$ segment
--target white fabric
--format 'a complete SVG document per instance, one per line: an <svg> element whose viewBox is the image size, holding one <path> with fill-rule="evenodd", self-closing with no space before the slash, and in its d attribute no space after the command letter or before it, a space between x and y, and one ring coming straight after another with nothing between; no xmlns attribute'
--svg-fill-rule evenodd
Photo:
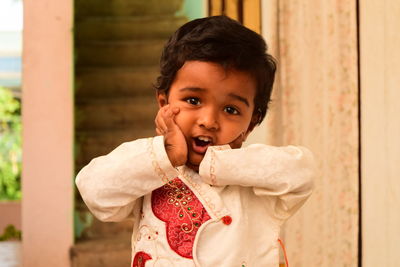
<svg viewBox="0 0 400 267"><path fill-rule="evenodd" d="M199 266L203 267L262 266L278 266L279 245L278 240L280 225L301 206L310 195L312 190L312 177L314 173L314 161L310 152L305 148L292 146L284 147L275 147L263 145L252 145L246 148L232 149L228 146L209 147L197 173L184 166L175 169L170 163L164 148L163 136L153 138L141 139L123 144L107 155L94 159L80 171L76 179L76 183L85 203L96 217L104 221L120 221L131 216L136 222L133 231L132 241L133 257L137 251L144 251L152 256L152 260L147 261L146 266ZM151 192L178 176L193 192L202 203L211 218L199 228L193 247L193 260L184 258L170 249L166 236L164 223L154 216L151 207ZM233 222L227 226L221 219L225 216L230 216ZM156 231L158 238L153 238Z"/></svg>

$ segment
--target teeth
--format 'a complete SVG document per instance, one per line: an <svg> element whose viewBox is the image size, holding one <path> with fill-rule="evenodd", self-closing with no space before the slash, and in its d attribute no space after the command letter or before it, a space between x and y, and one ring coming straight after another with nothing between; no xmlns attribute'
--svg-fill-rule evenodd
<svg viewBox="0 0 400 267"><path fill-rule="evenodd" d="M206 137L201 136L197 138L200 140L206 142L211 142L211 138L207 137Z"/></svg>

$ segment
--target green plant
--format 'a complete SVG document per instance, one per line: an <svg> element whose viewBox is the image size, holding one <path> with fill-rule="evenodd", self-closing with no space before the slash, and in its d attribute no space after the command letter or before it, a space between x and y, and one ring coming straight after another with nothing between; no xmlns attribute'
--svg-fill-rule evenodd
<svg viewBox="0 0 400 267"><path fill-rule="evenodd" d="M20 110L21 110L19 101L15 98L10 90L6 88L0 87L0 200L16 200L21 198L21 186L20 182L21 178L21 158L22 154L21 143L21 121Z"/></svg>
<svg viewBox="0 0 400 267"><path fill-rule="evenodd" d="M21 231L16 229L14 226L15 225L8 225L4 230L3 234L1 235L0 236L0 241L17 240L21 240Z"/></svg>

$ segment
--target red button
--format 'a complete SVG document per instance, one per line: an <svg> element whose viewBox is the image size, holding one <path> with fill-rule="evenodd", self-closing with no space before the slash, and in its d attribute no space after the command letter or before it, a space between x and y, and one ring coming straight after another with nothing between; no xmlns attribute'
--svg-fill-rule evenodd
<svg viewBox="0 0 400 267"><path fill-rule="evenodd" d="M232 218L229 216L225 216L222 218L222 222L227 225L230 225L232 221Z"/></svg>

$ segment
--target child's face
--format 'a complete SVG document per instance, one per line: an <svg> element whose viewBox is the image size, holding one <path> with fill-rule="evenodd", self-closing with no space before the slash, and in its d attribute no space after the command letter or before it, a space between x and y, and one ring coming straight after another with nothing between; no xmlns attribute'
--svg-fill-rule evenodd
<svg viewBox="0 0 400 267"><path fill-rule="evenodd" d="M209 62L193 61L187 61L177 73L167 96L163 94L158 95L159 106L162 107L168 104L172 107L179 107L179 112L175 118L175 122L179 126L185 137L188 148L188 158L187 165L197 170L203 158L208 146L229 144L234 148L240 147L247 136L251 131L256 123L257 118L253 117L254 105L254 99L256 92L256 85L255 81L248 73L235 70L236 69L224 69L221 65Z"/></svg>

